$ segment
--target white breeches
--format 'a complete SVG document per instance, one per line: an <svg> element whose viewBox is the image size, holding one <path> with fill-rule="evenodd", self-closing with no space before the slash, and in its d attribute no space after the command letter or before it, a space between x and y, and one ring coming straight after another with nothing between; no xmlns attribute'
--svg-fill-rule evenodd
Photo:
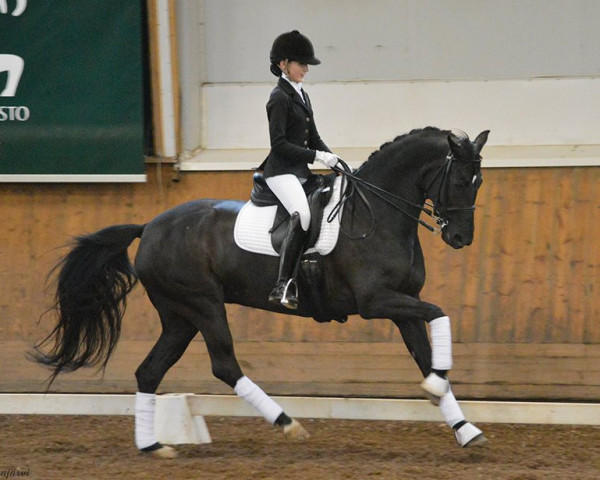
<svg viewBox="0 0 600 480"><path fill-rule="evenodd" d="M283 205L290 214L297 212L299 213L302 230L307 231L310 225L310 210L307 198L302 187L302 180L307 181L304 179L300 179L292 174L284 174L271 177L265 179L267 184Z"/></svg>

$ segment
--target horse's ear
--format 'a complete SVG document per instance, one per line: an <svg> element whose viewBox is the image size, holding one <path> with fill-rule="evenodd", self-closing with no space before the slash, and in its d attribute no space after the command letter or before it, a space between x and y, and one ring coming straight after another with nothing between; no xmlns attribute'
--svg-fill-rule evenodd
<svg viewBox="0 0 600 480"><path fill-rule="evenodd" d="M458 155L461 149L461 140L455 135L451 133L447 137L451 152L455 155Z"/></svg>
<svg viewBox="0 0 600 480"><path fill-rule="evenodd" d="M487 130L482 132L478 135L474 141L474 143L476 147L476 154L478 155L487 141L490 130Z"/></svg>

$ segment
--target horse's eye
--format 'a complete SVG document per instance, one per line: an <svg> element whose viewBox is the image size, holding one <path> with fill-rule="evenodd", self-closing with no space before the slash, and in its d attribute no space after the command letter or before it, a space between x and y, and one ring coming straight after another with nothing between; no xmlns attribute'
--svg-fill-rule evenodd
<svg viewBox="0 0 600 480"><path fill-rule="evenodd" d="M456 179L452 182L455 187L460 188L467 188L471 185L471 181L469 178L461 177L463 178L458 178Z"/></svg>

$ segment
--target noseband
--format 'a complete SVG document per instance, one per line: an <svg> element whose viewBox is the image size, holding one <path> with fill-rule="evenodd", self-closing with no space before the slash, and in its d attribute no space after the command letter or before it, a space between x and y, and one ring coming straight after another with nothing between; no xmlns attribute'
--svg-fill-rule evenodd
<svg viewBox="0 0 600 480"><path fill-rule="evenodd" d="M452 165L455 158L453 154L449 152L444 162L431 181L425 191L425 198L431 198L428 192L439 177L441 177L438 187L437 203L434 199L432 204L426 202L422 205L414 203L370 183L352 173L352 169L340 158L339 162L343 167L332 167L334 171L342 175L348 182L348 188L341 190L346 192L327 218L330 223L338 215L345 202L357 194L368 209L371 217L371 225L368 232L357 236L352 236L344 232L349 238L365 238L371 234L374 229L375 219L370 203L360 187L363 187L405 215L414 220L428 230L437 235L448 225L448 220L443 217L446 213L454 211L475 211L475 204L468 207L457 207L445 206L444 201L448 194L448 181ZM398 201L420 210L432 218L437 226L430 225L430 224L406 211L393 200ZM481 162L480 157L472 162Z"/></svg>

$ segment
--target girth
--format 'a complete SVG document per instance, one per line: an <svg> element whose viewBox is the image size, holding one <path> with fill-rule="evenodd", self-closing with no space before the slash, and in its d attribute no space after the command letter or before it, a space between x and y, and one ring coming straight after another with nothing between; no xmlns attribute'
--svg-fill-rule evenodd
<svg viewBox="0 0 600 480"><path fill-rule="evenodd" d="M328 203L333 192L333 184L336 174L325 175L311 174L302 186L307 197L311 214L311 219L306 248L310 248L314 246L319 237L323 215L323 210ZM288 220L290 215L270 189L261 173L256 172L253 176L253 187L250 198L255 205L260 207L277 205L278 206L273 225L270 230L271 236L271 242L275 251L280 252L281 245L286 232Z"/></svg>

